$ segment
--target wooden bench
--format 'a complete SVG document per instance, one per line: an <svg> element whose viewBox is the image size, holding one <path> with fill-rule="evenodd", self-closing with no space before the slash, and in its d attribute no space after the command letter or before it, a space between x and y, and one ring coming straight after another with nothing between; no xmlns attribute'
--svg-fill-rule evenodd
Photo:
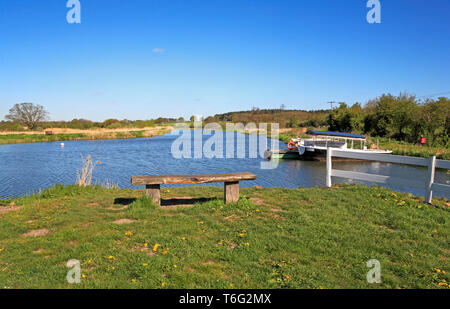
<svg viewBox="0 0 450 309"><path fill-rule="evenodd" d="M148 176L133 176L131 179L131 185L146 185L146 195L152 198L152 199L156 204L160 205L160 184L180 184L187 183L198 184L205 183L224 182L224 198L226 204L236 202L239 200L239 181L248 180L255 180L257 175L247 172L241 173L219 174L191 175L170 175Z"/></svg>

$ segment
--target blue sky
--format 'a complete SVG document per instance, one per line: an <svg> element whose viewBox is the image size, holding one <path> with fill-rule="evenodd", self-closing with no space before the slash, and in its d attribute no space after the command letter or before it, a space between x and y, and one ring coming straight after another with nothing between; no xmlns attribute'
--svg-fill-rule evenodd
<svg viewBox="0 0 450 309"><path fill-rule="evenodd" d="M363 102L387 92L396 94L404 90L419 96L450 91L450 0L381 0L381 24L369 24L366 20L366 0L132 0L81 0L81 24L67 24L67 0L0 0L0 119L15 103L30 102L46 106L52 120L69 120L76 118L103 120L108 118L141 119L213 114L253 108L279 108L282 103L289 109L328 109L327 101Z"/></svg>

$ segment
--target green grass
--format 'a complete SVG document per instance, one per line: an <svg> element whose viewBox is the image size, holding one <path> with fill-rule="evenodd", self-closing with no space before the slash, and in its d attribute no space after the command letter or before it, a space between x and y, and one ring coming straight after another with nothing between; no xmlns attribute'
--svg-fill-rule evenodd
<svg viewBox="0 0 450 309"><path fill-rule="evenodd" d="M240 202L225 206L222 201L223 189L216 187L186 187L162 189L163 198L178 197L210 198L205 202L194 206L165 209L158 207L145 197L143 190L108 190L98 187L57 186L46 190L39 194L11 201L2 200L2 205L24 206L19 210L0 214L0 288L15 288L320 288L439 288L440 281L450 283L449 247L450 231L450 212L445 200L434 200L439 206L430 206L422 203L420 198L377 187L351 186L304 189L268 189L242 188ZM71 259L79 259L84 277L77 286L66 283L67 262ZM370 259L377 259L381 262L382 284L369 284L366 280L367 269L366 262ZM25 232L47 228L50 234L38 237L22 237ZM117 219L131 219L133 223L122 225L112 224ZM160 245L155 255L150 254L155 244Z"/></svg>
<svg viewBox="0 0 450 309"><path fill-rule="evenodd" d="M378 139L380 148L392 150L393 154L410 156L421 157L427 158L434 155L439 159L450 160L450 149L445 147L435 147L418 145L400 141L390 140L386 138L371 138L371 142L376 145Z"/></svg>
<svg viewBox="0 0 450 309"><path fill-rule="evenodd" d="M72 140L79 140L88 138L85 134L78 133L74 133L72 134L56 134L52 135L38 134L14 134L0 135L0 144L9 144L22 143L45 142L63 141Z"/></svg>

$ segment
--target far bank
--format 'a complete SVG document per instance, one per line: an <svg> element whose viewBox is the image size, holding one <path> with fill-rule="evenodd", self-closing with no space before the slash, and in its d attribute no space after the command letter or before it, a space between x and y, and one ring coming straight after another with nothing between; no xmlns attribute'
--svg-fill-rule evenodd
<svg viewBox="0 0 450 309"><path fill-rule="evenodd" d="M147 137L153 137L163 135L173 130L173 126L154 126L156 127L133 128L105 129L90 129L84 130L80 129L54 128L50 128L43 131L6 132L0 132L0 144L18 144L23 143L46 142L82 140L93 140L116 139L127 139Z"/></svg>

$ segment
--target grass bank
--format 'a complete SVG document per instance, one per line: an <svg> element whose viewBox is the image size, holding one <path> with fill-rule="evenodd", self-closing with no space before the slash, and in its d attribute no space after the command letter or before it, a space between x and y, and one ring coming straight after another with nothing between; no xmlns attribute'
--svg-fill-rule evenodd
<svg viewBox="0 0 450 309"><path fill-rule="evenodd" d="M45 132L34 133L30 132L24 133L16 133L0 134L0 144L15 144L22 143L47 142L81 140L92 140L115 139L123 139L147 137L152 137L166 134L173 129L169 125L164 127L159 127L145 128L141 130L131 129L103 130L100 129L96 130L63 130L69 133L55 133L52 135L46 135Z"/></svg>
<svg viewBox="0 0 450 309"><path fill-rule="evenodd" d="M448 242L450 238L450 211L443 200L434 200L442 206L428 206L412 195L398 193L384 188L356 186L302 189L270 189L242 188L240 202L225 206L222 201L223 189L216 187L171 188L162 190L163 198L204 198L191 207L157 207L144 197L144 190L108 190L98 187L57 186L32 196L11 201L1 200L0 212L0 283L2 288L310 288L445 288L450 281L450 270ZM81 262L82 279L80 284L71 285L66 282L67 263L72 258ZM366 262L371 259L378 259L381 264L382 284L368 284ZM165 203L175 203L173 199Z"/></svg>
<svg viewBox="0 0 450 309"><path fill-rule="evenodd" d="M428 158L432 155L434 155L439 159L450 160L450 149L443 147L436 147L417 145L405 142L401 142L384 138L370 138L370 142L376 145L378 139L379 147L383 149L388 149L393 151L393 154Z"/></svg>

